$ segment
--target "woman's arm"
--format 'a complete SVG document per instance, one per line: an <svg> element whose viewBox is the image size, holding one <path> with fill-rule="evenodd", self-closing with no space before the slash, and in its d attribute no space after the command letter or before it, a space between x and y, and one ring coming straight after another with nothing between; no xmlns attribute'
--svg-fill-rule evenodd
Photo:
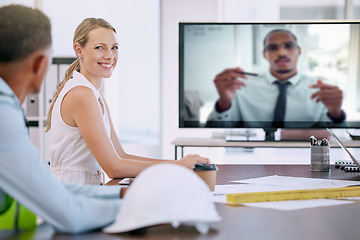
<svg viewBox="0 0 360 240"><path fill-rule="evenodd" d="M168 160L158 159L143 157L135 155L127 154L124 150L121 144L117 135L111 118L109 109L106 101L104 98L106 108L109 116L110 125L111 129L111 140L116 151L118 155L122 158L130 159L147 161L162 162L172 162L176 160Z"/></svg>
<svg viewBox="0 0 360 240"><path fill-rule="evenodd" d="M111 178L135 177L145 168L157 163L164 160L159 160L134 156L125 153L115 133L112 123L111 124L111 134L110 138L107 136L104 124L101 115L101 110L98 103L98 99L96 99L90 88L80 86L72 89L68 93L64 98L61 107L61 115L66 124L78 128L84 140L102 168L107 174ZM207 163L208 159L195 155L190 155L178 161L168 161L190 168L192 168L195 163Z"/></svg>

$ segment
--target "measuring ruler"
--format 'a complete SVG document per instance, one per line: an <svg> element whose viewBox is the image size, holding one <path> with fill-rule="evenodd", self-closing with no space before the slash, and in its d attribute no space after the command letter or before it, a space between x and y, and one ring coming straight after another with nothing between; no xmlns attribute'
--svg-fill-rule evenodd
<svg viewBox="0 0 360 240"><path fill-rule="evenodd" d="M321 199L331 199L353 197L360 197L360 186L354 186L352 187L331 188L315 189L296 190L278 191L261 192L245 193L235 193L226 195L226 199L227 203L233 204L237 204L259 202L281 201L298 200Z"/></svg>

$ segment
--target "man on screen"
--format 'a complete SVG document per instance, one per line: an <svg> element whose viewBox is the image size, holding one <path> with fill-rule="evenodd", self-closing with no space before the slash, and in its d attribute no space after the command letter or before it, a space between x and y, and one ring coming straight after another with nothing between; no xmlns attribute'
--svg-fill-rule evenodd
<svg viewBox="0 0 360 240"><path fill-rule="evenodd" d="M247 125L261 123L262 127L266 122L271 127L299 127L299 124L303 124L302 127L312 127L316 123L342 123L345 119L345 112L341 109L343 98L342 91L336 86L324 83L322 80L309 77L298 72L297 65L298 59L301 54L301 49L297 42L296 36L291 32L285 29L277 29L268 33L264 40L263 56L269 62L270 68L264 75L252 74L246 73L245 70L239 67L226 69L220 73L215 77L214 81L219 97L215 105L215 108L208 118L208 123L230 122L238 124L245 121Z"/></svg>

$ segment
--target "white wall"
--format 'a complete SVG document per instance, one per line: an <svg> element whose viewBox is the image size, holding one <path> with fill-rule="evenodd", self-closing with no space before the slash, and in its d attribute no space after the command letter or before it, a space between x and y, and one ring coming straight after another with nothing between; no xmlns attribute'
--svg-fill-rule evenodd
<svg viewBox="0 0 360 240"><path fill-rule="evenodd" d="M0 5L0 7L5 6L11 4L19 4L31 7L34 7L34 0L1 0Z"/></svg>
<svg viewBox="0 0 360 240"><path fill-rule="evenodd" d="M42 9L50 18L53 29L53 55L57 57L68 56L75 57L72 47L73 34L78 24L87 17L103 18L115 27L119 43L119 59L112 77L104 80L104 87L105 97L109 105L111 116L116 130L125 150L132 154L144 155L150 157L159 157L160 135L160 108L159 101L160 89L159 70L160 58L159 49L160 13L159 0L108 0L100 2L93 0L64 0L60 1L42 0Z"/></svg>
<svg viewBox="0 0 360 240"><path fill-rule="evenodd" d="M165 158L174 158L174 146L170 144L175 138L179 137L186 132L194 137L199 134L203 134L204 131L194 129L186 131L179 131L178 126L178 22L195 21L216 21L218 13L218 0L184 0L180 1L176 0L162 0L161 3L161 110L162 108L161 116L162 128L161 132L162 140L162 156Z"/></svg>

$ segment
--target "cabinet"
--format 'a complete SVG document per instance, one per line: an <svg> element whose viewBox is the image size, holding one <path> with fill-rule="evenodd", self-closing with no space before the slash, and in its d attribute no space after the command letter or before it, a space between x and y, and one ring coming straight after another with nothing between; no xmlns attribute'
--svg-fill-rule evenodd
<svg viewBox="0 0 360 240"><path fill-rule="evenodd" d="M35 94L30 94L24 103L23 108L24 108L26 117L29 122L29 133L32 143L36 145L39 150L39 154L40 158L49 163L49 151L48 149L49 135L47 132L45 135L45 127L48 110L50 106L53 94L56 88L56 86L63 78L66 70L72 62L74 62L76 58L70 57L54 57L50 66L47 74L41 89L39 93Z"/></svg>

